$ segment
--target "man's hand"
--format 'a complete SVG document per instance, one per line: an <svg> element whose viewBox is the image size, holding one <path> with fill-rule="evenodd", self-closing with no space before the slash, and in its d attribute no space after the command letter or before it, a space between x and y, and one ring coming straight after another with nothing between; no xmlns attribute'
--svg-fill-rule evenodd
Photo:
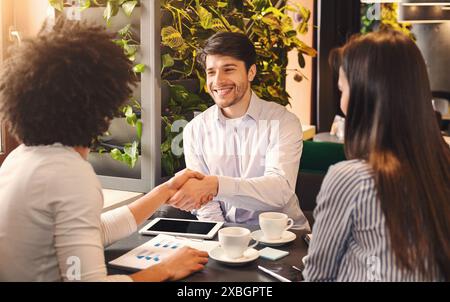
<svg viewBox="0 0 450 302"><path fill-rule="evenodd" d="M171 179L166 183L167 185L169 190L173 190L176 191L180 189L189 179L194 178L200 180L204 179L205 176L199 172L193 171L189 169L185 169L185 170L179 172Z"/></svg>
<svg viewBox="0 0 450 302"><path fill-rule="evenodd" d="M217 177L213 176L207 176L202 180L192 178L188 180L168 202L168 204L186 211L190 211L194 209L199 209L204 205L209 202L217 195L218 191L218 181Z"/></svg>

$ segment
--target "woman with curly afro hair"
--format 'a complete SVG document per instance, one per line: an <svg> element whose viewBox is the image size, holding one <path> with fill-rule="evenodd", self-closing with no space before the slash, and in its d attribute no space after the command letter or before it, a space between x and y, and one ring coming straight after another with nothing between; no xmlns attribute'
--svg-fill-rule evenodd
<svg viewBox="0 0 450 302"><path fill-rule="evenodd" d="M0 253L2 260L0 267L0 281L160 281L181 279L194 272L202 269L207 261L207 253L186 248L159 264L129 276L107 276L103 247L131 234L163 204L190 178L204 178L201 174L186 170L130 205L102 214L103 202L102 188L92 167L87 161L90 146L94 139L108 129L110 122L130 95L136 80L131 64L120 47L112 42L113 36L106 32L104 28L61 19L56 22L51 31L42 30L36 38L22 43L3 67L0 79L0 117L8 126L21 145L8 156L0 169Z"/></svg>

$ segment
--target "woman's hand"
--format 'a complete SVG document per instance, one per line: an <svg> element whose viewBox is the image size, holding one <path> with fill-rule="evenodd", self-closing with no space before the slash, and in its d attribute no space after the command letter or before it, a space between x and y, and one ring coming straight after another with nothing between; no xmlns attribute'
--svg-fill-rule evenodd
<svg viewBox="0 0 450 302"><path fill-rule="evenodd" d="M131 276L134 281L141 282L168 281L176 281L184 278L195 272L202 270L208 261L208 253L187 247L184 247L169 257L161 263L132 275Z"/></svg>
<svg viewBox="0 0 450 302"><path fill-rule="evenodd" d="M184 247L160 264L163 268L168 274L170 281L174 281L182 279L197 271L203 270L205 265L208 261L208 253L201 251L188 247Z"/></svg>
<svg viewBox="0 0 450 302"><path fill-rule="evenodd" d="M170 180L166 183L159 186L141 198L130 204L128 206L134 217L137 225L139 225L149 218L162 204L167 203L171 205L170 200L179 189L190 179L195 179L202 180L205 176L200 173L187 169L178 173ZM200 207L197 205L187 205L182 207L174 205L174 206L183 210L188 211Z"/></svg>

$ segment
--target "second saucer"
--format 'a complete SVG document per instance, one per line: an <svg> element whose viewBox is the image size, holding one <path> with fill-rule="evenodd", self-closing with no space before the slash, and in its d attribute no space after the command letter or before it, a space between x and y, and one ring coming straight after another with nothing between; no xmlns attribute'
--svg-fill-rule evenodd
<svg viewBox="0 0 450 302"><path fill-rule="evenodd" d="M225 254L225 252L222 247L218 246L220 247L215 248L209 252L209 256L213 259L223 264L229 265L232 266L237 266L245 264L253 261L259 258L259 253L256 249L250 248L246 251L242 257L236 259L232 259L228 258Z"/></svg>
<svg viewBox="0 0 450 302"><path fill-rule="evenodd" d="M264 235L261 229L256 231L252 232L251 235L253 239L258 241L262 244L269 246L279 246L290 242L296 239L296 234L292 232L288 231L284 231L281 238L279 239L271 240L264 238Z"/></svg>

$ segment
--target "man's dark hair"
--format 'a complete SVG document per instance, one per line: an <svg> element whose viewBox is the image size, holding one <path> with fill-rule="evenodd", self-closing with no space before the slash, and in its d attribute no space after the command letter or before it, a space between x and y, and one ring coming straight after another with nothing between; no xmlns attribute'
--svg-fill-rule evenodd
<svg viewBox="0 0 450 302"><path fill-rule="evenodd" d="M198 58L201 65L206 69L206 57L209 55L218 55L229 56L244 62L248 71L252 65L256 64L256 52L255 47L246 35L240 33L228 32L221 32L215 34L209 38L201 51Z"/></svg>
<svg viewBox="0 0 450 302"><path fill-rule="evenodd" d="M0 81L0 114L7 123L13 135L27 146L48 145L60 143L66 146L90 146L93 139L107 131L111 119L118 114L119 108L131 94L131 86L135 84L136 78L132 71L132 64L119 46L112 42L113 36L100 26L91 26L83 23L59 19L50 32L43 28L36 38L24 42L14 51L14 55L6 61L2 69Z"/></svg>

